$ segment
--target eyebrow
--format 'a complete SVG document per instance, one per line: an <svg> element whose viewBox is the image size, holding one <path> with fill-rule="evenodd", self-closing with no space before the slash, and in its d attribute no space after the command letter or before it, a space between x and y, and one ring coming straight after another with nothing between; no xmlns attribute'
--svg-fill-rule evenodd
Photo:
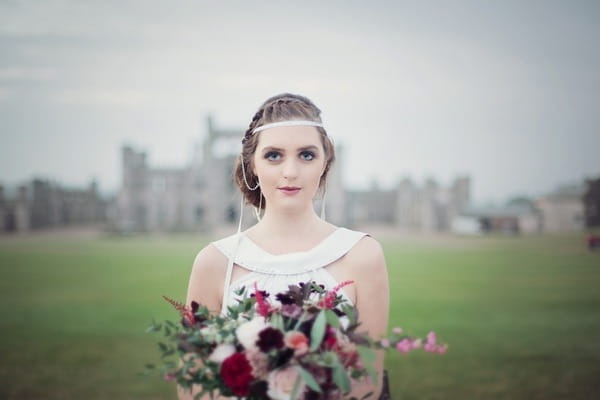
<svg viewBox="0 0 600 400"><path fill-rule="evenodd" d="M283 152L286 150L272 146L268 146L262 149L263 155L265 152L272 151L278 151ZM307 146L301 147L297 150L299 151L314 150L312 151L318 152L318 147L317 147L313 145L311 145Z"/></svg>

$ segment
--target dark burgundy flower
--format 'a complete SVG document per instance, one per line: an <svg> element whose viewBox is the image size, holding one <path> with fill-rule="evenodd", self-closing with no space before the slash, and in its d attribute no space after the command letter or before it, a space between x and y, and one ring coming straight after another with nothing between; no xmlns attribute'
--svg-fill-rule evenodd
<svg viewBox="0 0 600 400"><path fill-rule="evenodd" d="M332 311L339 317L345 316L346 314L346 313L337 308L333 308Z"/></svg>
<svg viewBox="0 0 600 400"><path fill-rule="evenodd" d="M300 317L302 313L302 308L299 306L295 304L283 304L281 308L281 312L282 316L287 317L294 318L296 319Z"/></svg>
<svg viewBox="0 0 600 400"><path fill-rule="evenodd" d="M252 368L244 353L236 352L224 360L221 366L220 375L224 382L232 391L235 395L240 397L247 396L249 392L250 384L254 378L252 374Z"/></svg>
<svg viewBox="0 0 600 400"><path fill-rule="evenodd" d="M278 293L276 296L276 300L280 302L281 304L286 305L296 304L296 297L288 293Z"/></svg>
<svg viewBox="0 0 600 400"><path fill-rule="evenodd" d="M251 384L249 390L249 397L254 398L267 398L268 384L266 381L262 380L260 381L256 381Z"/></svg>
<svg viewBox="0 0 600 400"><path fill-rule="evenodd" d="M278 349L283 347L284 343L283 336L282 332L276 329L271 327L267 327L259 333L259 338L256 343L260 350L265 353L272 349Z"/></svg>
<svg viewBox="0 0 600 400"><path fill-rule="evenodd" d="M271 359L270 362L269 366L273 368L279 368L288 363L288 362L294 355L294 350L289 348L287 348L280 351L278 351L274 359Z"/></svg>
<svg viewBox="0 0 600 400"><path fill-rule="evenodd" d="M198 315L196 314L198 311L200 305L196 301L192 301L191 304L191 308L194 318L195 322L203 322L207 319L202 315Z"/></svg>

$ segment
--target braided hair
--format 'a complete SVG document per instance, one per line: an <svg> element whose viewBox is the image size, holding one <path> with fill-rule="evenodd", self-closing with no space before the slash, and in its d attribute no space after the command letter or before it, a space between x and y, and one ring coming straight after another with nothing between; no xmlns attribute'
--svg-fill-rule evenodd
<svg viewBox="0 0 600 400"><path fill-rule="evenodd" d="M234 169L234 178L247 203L259 208L261 194L260 187L256 190L249 190L244 181L241 160L243 160L248 184L254 188L258 182L258 177L254 175L252 161L257 146L259 133L253 133L256 128L269 123L297 119L303 119L318 122L322 122L320 117L321 111L313 102L304 96L287 93L282 93L266 100L254 115L242 140L242 149L241 158L237 159ZM328 172L335 159L334 145L323 127L316 127L320 134L326 159L326 165L318 185L322 190L325 185ZM262 201L262 208L265 208L265 201Z"/></svg>

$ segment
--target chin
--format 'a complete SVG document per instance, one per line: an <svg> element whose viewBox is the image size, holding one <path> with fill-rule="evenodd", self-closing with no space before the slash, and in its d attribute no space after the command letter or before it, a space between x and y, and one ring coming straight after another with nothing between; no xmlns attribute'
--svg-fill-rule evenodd
<svg viewBox="0 0 600 400"><path fill-rule="evenodd" d="M277 202L277 208L282 211L287 213L288 212L299 212L303 210L310 205L309 202L304 201L299 199L285 199L289 201L281 201Z"/></svg>

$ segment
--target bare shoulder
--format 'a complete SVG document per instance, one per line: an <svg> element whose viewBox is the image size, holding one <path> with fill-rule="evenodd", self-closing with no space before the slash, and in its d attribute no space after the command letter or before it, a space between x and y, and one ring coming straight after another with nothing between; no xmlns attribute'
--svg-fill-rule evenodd
<svg viewBox="0 0 600 400"><path fill-rule="evenodd" d="M220 310L220 305L222 297L222 290L225 278L227 263L227 259L213 244L208 244L197 253L193 263L188 285L187 298L187 305L193 300L205 305L212 311L217 312Z"/></svg>
<svg viewBox="0 0 600 400"><path fill-rule="evenodd" d="M373 237L366 235L359 240L347 254L345 258L350 266L353 268L355 273L360 274L369 274L386 270L385 258L383 249L380 243Z"/></svg>
<svg viewBox="0 0 600 400"><path fill-rule="evenodd" d="M227 263L227 259L224 254L217 249L213 244L208 244L197 253L193 263L193 269L203 273L214 274L223 273Z"/></svg>

